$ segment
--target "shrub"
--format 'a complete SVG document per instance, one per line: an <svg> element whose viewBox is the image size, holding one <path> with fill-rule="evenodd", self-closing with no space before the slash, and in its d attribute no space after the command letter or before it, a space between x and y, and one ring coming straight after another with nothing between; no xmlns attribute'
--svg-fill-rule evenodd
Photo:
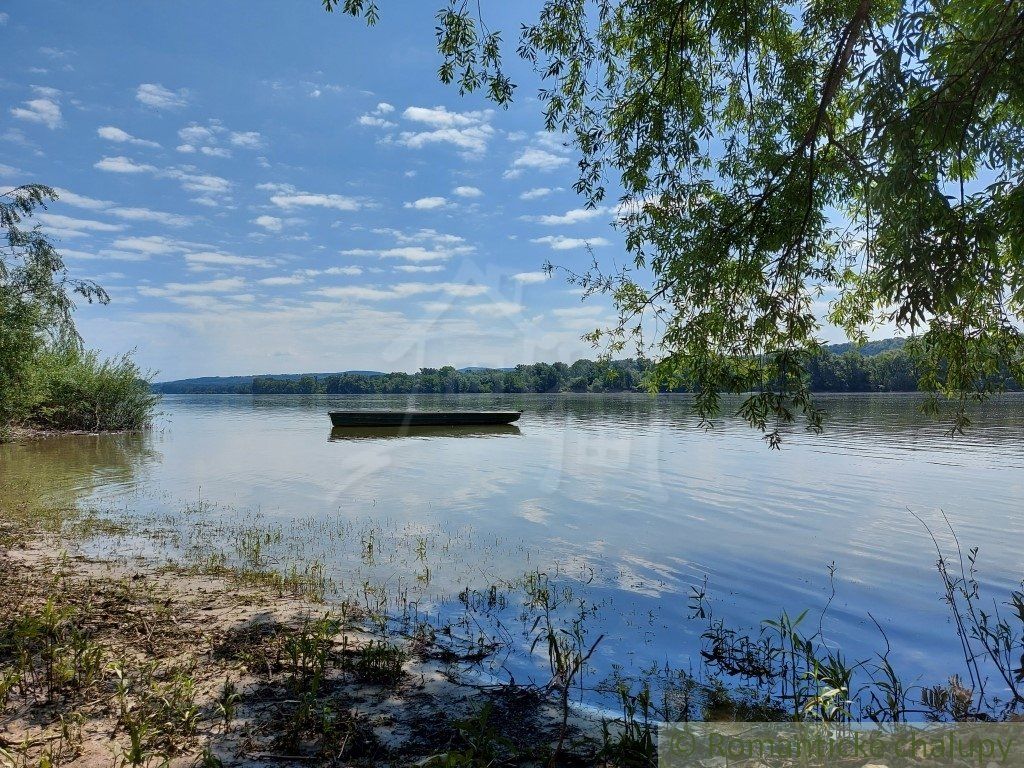
<svg viewBox="0 0 1024 768"><path fill-rule="evenodd" d="M142 372L129 354L102 360L98 353L69 344L56 349L47 350L39 356L36 369L35 402L28 418L31 424L40 428L60 430L113 431L142 429L150 424L158 398L150 389L149 375Z"/></svg>

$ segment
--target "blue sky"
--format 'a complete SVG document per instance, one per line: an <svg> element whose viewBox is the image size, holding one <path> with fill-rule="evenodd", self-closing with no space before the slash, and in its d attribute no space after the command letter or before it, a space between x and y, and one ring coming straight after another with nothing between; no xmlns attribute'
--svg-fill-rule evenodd
<svg viewBox="0 0 1024 768"><path fill-rule="evenodd" d="M423 366L499 365L594 356L579 336L610 319L608 303L581 298L562 278L543 279L544 260L579 269L590 263L586 242L606 265L626 261L609 210L586 211L572 190L576 158L560 139L544 133L534 77L519 68L517 101L507 112L437 82L432 2L383 2L381 22L374 29L341 15L326 15L315 0L292 3L84 3L19 1L4 3L0 31L8 55L0 123L0 179L7 187L33 180L58 187L62 199L40 218L62 249L74 274L97 278L113 296L109 307L80 307L77 322L88 344L112 354L136 348L138 361L164 379L203 375L360 369L413 370ZM489 23L515 31L519 23L495 5Z"/></svg>

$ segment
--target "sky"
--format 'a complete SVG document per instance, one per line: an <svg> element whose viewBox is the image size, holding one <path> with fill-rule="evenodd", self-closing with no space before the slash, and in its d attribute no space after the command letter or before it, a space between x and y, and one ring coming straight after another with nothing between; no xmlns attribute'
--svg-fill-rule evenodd
<svg viewBox="0 0 1024 768"><path fill-rule="evenodd" d="M322 10L317 0L284 4L267 2L84 3L16 0L0 5L0 32L8 62L0 82L0 181L6 188L35 181L58 188L61 198L37 218L58 244L74 277L96 278L112 297L109 306L80 305L75 317L86 344L112 356L133 350L139 363L162 380L192 376L361 369L413 371L423 366L501 366L595 356L580 336L614 318L607 299L586 299L561 277L542 273L545 261L580 270L596 257L609 266L628 260L609 209L587 210L572 189L577 158L561 137L544 133L536 77L514 62L513 77L521 86L508 111L438 82L433 3L418 0L384 1L377 27ZM495 4L488 23L514 31L529 4Z"/></svg>

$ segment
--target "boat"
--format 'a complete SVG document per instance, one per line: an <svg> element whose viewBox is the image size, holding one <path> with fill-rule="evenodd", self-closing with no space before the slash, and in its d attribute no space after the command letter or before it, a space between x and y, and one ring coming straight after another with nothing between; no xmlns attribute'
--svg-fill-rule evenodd
<svg viewBox="0 0 1024 768"><path fill-rule="evenodd" d="M425 427L448 426L472 426L510 424L520 418L522 411L445 411L385 410L358 410L354 411L331 411L329 415L334 427Z"/></svg>
<svg viewBox="0 0 1024 768"><path fill-rule="evenodd" d="M399 427L332 427L328 442L349 442L365 440L380 440L426 438L482 438L520 436L521 432L518 427L512 424L493 424L487 425L435 426L420 426L412 428Z"/></svg>

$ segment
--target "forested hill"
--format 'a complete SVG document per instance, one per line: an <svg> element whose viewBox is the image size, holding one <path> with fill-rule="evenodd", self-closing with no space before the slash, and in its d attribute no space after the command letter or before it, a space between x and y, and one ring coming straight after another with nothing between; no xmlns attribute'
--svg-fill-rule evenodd
<svg viewBox="0 0 1024 768"><path fill-rule="evenodd" d="M153 384L154 391L165 394L357 394L555 392L611 392L643 390L647 363L643 361L625 360L602 363L586 360L579 360L570 365L564 363L521 365L508 369L468 368L458 369L448 366L437 369L423 369L416 374L367 371L198 378ZM852 344L831 345L809 368L811 389L824 392L916 391L918 374L903 347L902 338L869 342L858 349Z"/></svg>

